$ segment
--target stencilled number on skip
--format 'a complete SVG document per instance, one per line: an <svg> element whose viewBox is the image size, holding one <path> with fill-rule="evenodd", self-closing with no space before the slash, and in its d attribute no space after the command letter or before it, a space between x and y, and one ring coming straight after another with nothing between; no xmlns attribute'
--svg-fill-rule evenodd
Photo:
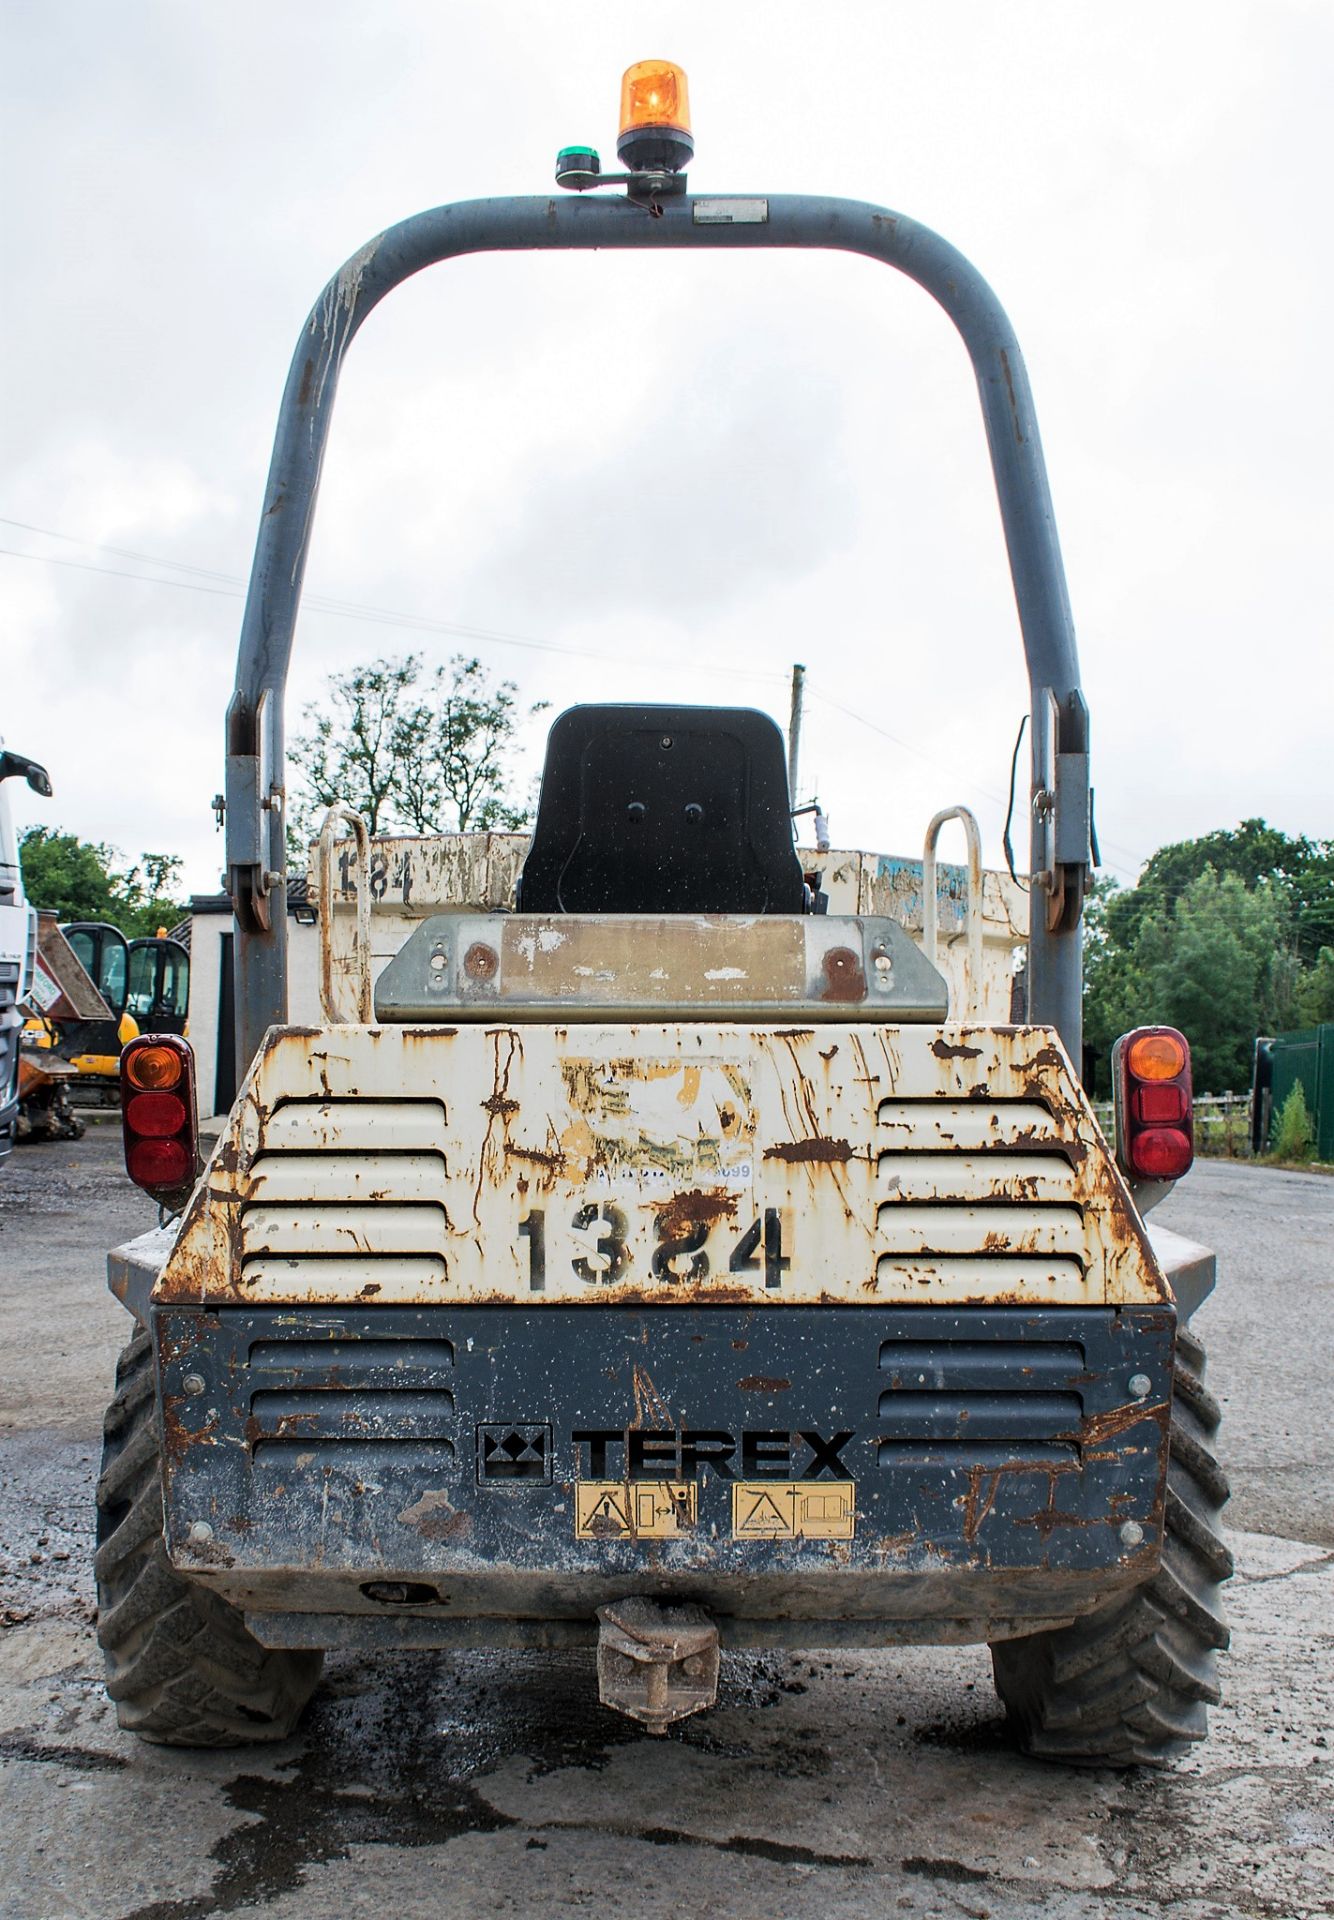
<svg viewBox="0 0 1334 1920"><path fill-rule="evenodd" d="M586 1284L611 1285L624 1278L633 1258L628 1243L632 1229L626 1211L613 1200L580 1204L568 1223L580 1250L569 1257L571 1274ZM655 1279L666 1284L696 1284L708 1279L714 1270L709 1249L711 1226L708 1221L682 1220L668 1206L655 1216L650 1270ZM762 1274L766 1288L781 1288L783 1275L791 1269L791 1258L785 1253L782 1212L777 1207L766 1207L735 1241L726 1260L729 1274ZM546 1209L532 1209L518 1224L518 1235L528 1243L529 1291L545 1291L550 1258Z"/></svg>

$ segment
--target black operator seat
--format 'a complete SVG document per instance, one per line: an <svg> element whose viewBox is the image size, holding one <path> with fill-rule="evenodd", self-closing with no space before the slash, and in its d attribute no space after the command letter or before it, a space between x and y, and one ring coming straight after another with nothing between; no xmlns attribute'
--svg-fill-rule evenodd
<svg viewBox="0 0 1334 1920"><path fill-rule="evenodd" d="M794 846L783 736L771 718L753 709L655 705L581 705L562 713L550 728L534 833L519 883L517 906L524 913L686 913L797 914L810 911L810 896Z"/></svg>

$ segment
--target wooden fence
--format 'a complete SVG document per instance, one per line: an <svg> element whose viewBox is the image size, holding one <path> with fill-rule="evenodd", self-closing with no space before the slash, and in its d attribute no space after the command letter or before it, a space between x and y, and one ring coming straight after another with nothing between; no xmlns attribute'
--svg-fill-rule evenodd
<svg viewBox="0 0 1334 1920"><path fill-rule="evenodd" d="M1251 1158L1251 1099L1249 1093L1227 1093L1216 1095L1196 1095L1194 1102L1195 1146L1197 1154L1210 1157ZM1095 1102L1094 1112L1109 1141L1113 1140L1114 1130L1112 1102Z"/></svg>

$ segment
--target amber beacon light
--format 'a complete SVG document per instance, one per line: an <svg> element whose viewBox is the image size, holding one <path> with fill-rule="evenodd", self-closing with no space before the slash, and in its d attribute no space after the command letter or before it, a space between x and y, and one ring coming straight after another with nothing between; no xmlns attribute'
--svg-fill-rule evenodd
<svg viewBox="0 0 1334 1920"><path fill-rule="evenodd" d="M617 156L631 172L658 171L677 172L687 166L694 153L686 76L682 68L663 60L644 60L629 67L622 78Z"/></svg>

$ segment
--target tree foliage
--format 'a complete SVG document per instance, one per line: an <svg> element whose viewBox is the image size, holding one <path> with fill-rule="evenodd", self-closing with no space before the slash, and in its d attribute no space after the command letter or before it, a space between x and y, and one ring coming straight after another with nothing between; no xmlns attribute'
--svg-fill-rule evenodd
<svg viewBox="0 0 1334 1920"><path fill-rule="evenodd" d="M532 813L513 797L513 761L519 727L525 716L512 681L493 684L478 660L456 655L448 665L426 671L418 654L384 659L330 677L326 703L305 709L306 728L289 750L301 778L293 818L298 842L312 838L324 809L342 799L362 813L372 835L397 832L429 835L457 831L523 828ZM536 703L526 714L541 712L546 703Z"/></svg>
<svg viewBox="0 0 1334 1920"><path fill-rule="evenodd" d="M1294 1082L1279 1112L1274 1141L1274 1155L1285 1161L1302 1161L1310 1158L1315 1145L1315 1134L1302 1083L1298 1080Z"/></svg>
<svg viewBox="0 0 1334 1920"><path fill-rule="evenodd" d="M1302 1029L1334 1021L1334 948L1323 946L1314 966L1304 972L1298 983L1296 991L1296 1025Z"/></svg>
<svg viewBox="0 0 1334 1920"><path fill-rule="evenodd" d="M1334 943L1334 842L1287 836L1258 817L1242 821L1235 829L1220 829L1198 839L1164 845L1149 860L1132 895L1143 911L1155 903L1171 908L1184 890L1210 868L1220 877L1235 875L1250 892L1263 881L1270 881L1289 909L1293 947L1304 966L1315 963L1321 946Z"/></svg>
<svg viewBox="0 0 1334 1920"><path fill-rule="evenodd" d="M1137 1025L1157 1023L1179 1026L1191 1043L1196 1087L1201 1091L1241 1090L1250 1084L1255 1037L1334 1018L1334 948L1318 938L1334 919L1334 843L1292 838L1256 819L1192 840L1164 846L1151 858L1133 890L1099 881L1087 909L1085 997L1086 1039L1099 1092L1110 1089L1109 1053L1116 1036Z"/></svg>
<svg viewBox="0 0 1334 1920"><path fill-rule="evenodd" d="M95 920L109 922L130 938L155 934L160 926L176 924L187 911L180 897L182 861L178 856L144 852L136 864L123 866L117 849L102 843L89 843L56 828L34 826L25 833L19 847L25 893L34 906L58 912L61 921Z"/></svg>

